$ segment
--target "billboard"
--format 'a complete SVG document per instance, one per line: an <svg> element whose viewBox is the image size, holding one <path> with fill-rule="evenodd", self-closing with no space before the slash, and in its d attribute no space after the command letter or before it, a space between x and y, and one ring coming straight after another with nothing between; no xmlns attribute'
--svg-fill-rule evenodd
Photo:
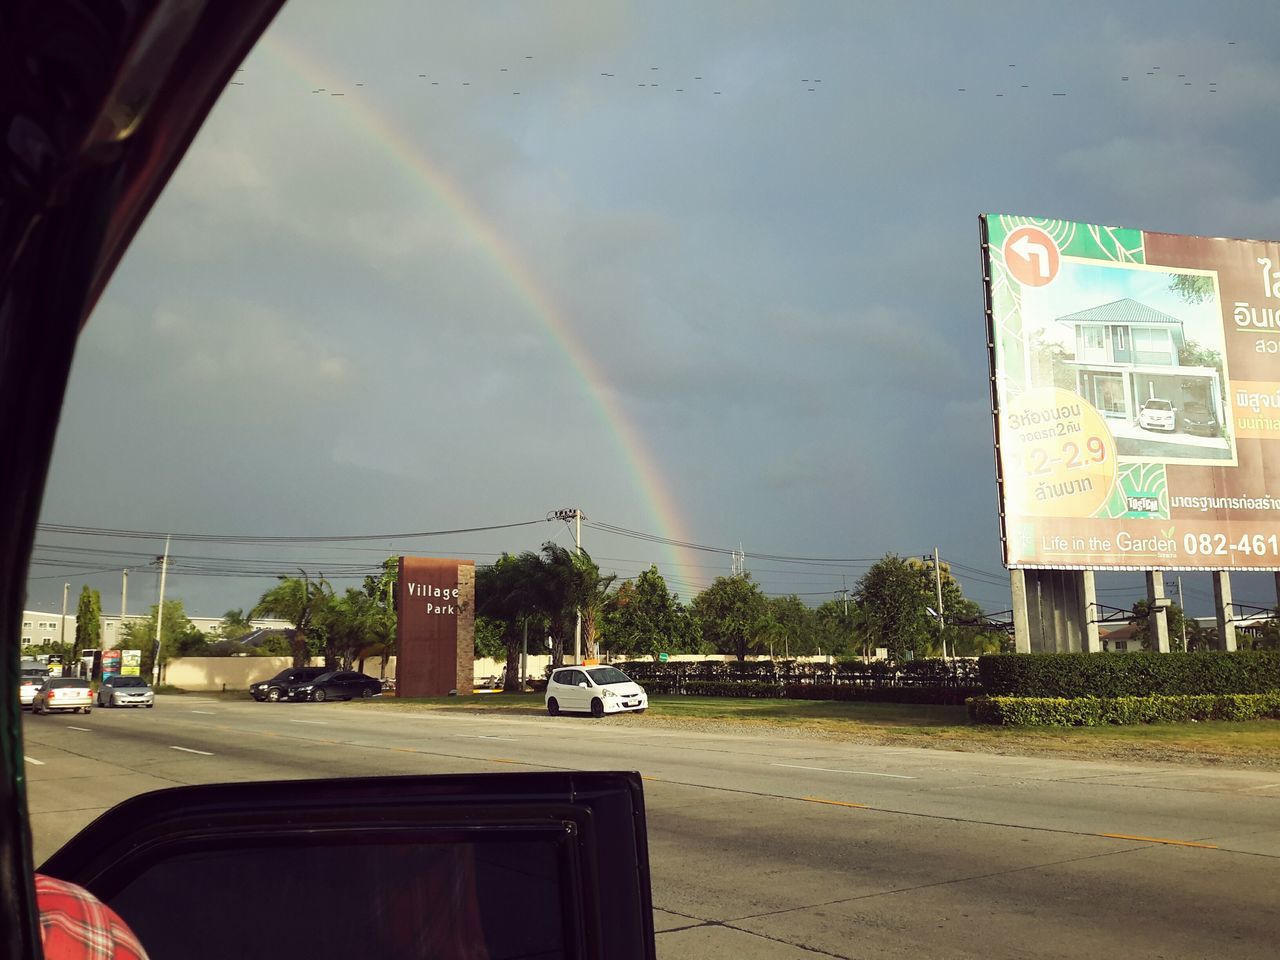
<svg viewBox="0 0 1280 960"><path fill-rule="evenodd" d="M139 676L141 672L142 650L126 650L120 651L121 675L126 676Z"/></svg>
<svg viewBox="0 0 1280 960"><path fill-rule="evenodd" d="M1057 220L990 214L980 217L1002 542L1007 567L1058 569L1280 570L1280 243L1186 236Z"/></svg>
<svg viewBox="0 0 1280 960"><path fill-rule="evenodd" d="M101 655L101 679L104 680L121 674L122 659L120 650L104 650Z"/></svg>
<svg viewBox="0 0 1280 960"><path fill-rule="evenodd" d="M397 634L396 696L401 697L429 697L472 693L473 683L475 566L473 561L403 556L399 558L399 573L396 586Z"/></svg>

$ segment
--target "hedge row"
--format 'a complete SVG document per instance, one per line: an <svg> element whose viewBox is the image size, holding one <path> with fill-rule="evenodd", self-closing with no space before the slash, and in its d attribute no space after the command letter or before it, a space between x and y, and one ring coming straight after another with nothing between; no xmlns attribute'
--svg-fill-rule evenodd
<svg viewBox="0 0 1280 960"><path fill-rule="evenodd" d="M746 682L774 682L784 684L819 684L877 686L930 686L975 687L979 686L976 660L971 659L942 661L939 657L900 663L848 661L831 664L802 663L794 661L680 661L661 663L649 660L624 662L617 666L643 685L666 684L676 691L691 681Z"/></svg>
<svg viewBox="0 0 1280 960"><path fill-rule="evenodd" d="M974 697L967 702L970 718L975 723L1006 725L1097 726L1218 720L1241 721L1261 719L1280 719L1280 691L1257 694L1124 696L1111 698L1089 697Z"/></svg>
<svg viewBox="0 0 1280 960"><path fill-rule="evenodd" d="M992 655L979 657L978 669L981 685L989 696L1072 698L1099 697L1103 698L1214 694L1260 694L1280 690L1280 651L1239 651L1161 654L1141 652L1117 654L1103 653Z"/></svg>

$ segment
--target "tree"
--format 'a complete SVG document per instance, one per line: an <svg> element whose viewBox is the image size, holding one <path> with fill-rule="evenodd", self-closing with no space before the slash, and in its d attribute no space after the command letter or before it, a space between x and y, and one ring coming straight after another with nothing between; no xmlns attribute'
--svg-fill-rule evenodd
<svg viewBox="0 0 1280 960"><path fill-rule="evenodd" d="M910 562L891 553L874 564L860 580L856 589L857 602L864 612L867 632L876 645L886 648L891 661L901 662L916 651L927 649L932 622L927 612L929 594L925 593L925 582L920 561Z"/></svg>
<svg viewBox="0 0 1280 960"><path fill-rule="evenodd" d="M264 593L250 614L251 618L268 616L286 620L294 625L294 633L292 639L292 652L295 667L305 666L309 657L308 634L315 625L316 615L332 598L332 588L322 576L313 580L302 570L302 576L298 578L281 576L278 584Z"/></svg>
<svg viewBox="0 0 1280 960"><path fill-rule="evenodd" d="M1144 599L1135 602L1128 622L1134 626L1133 639L1140 642L1143 650L1152 651L1155 647L1150 624L1151 608L1149 600ZM1176 604L1172 604L1165 610L1171 651L1183 652L1182 640L1184 629L1190 625L1190 621L1186 618L1182 609Z"/></svg>
<svg viewBox="0 0 1280 960"><path fill-rule="evenodd" d="M254 627L242 609L230 609L226 611L218 629L221 637L228 640L238 640L246 636L254 631Z"/></svg>
<svg viewBox="0 0 1280 960"><path fill-rule="evenodd" d="M655 566L651 566L632 581L624 582L613 596L613 602L605 614L601 629L610 649L616 653L647 656L656 660L660 653L689 649L690 621L677 596L669 592L666 582Z"/></svg>
<svg viewBox="0 0 1280 960"><path fill-rule="evenodd" d="M744 661L748 653L759 649L761 639L768 625L768 605L765 597L749 573L730 577L719 577L693 600L692 609L701 627L703 637L719 652L733 653L739 661Z"/></svg>
<svg viewBox="0 0 1280 960"><path fill-rule="evenodd" d="M528 551L514 557L504 553L492 566L478 568L476 574L476 615L502 625L502 638L506 651L504 691L516 692L519 685L519 657L526 625L542 622L548 606L563 609L563 595L559 590L559 579L550 577L547 565L538 554Z"/></svg>
<svg viewBox="0 0 1280 960"><path fill-rule="evenodd" d="M1188 304L1199 304L1210 298L1214 292L1213 278L1207 275L1187 274L1175 274L1170 276L1169 289Z"/></svg>
<svg viewBox="0 0 1280 960"><path fill-rule="evenodd" d="M377 576L365 576L362 589L373 602L374 610L371 614L372 631L369 645L360 651L358 658L362 672L365 658L376 655L380 657L380 677L385 677L390 657L396 653L398 616L394 602L395 590L399 576L399 559L393 556L386 559L382 565L382 572Z"/></svg>
<svg viewBox="0 0 1280 960"><path fill-rule="evenodd" d="M582 650L584 658L595 658L597 654L596 636L599 623L613 600L611 588L618 578L616 574L602 575L598 567L586 551L579 551L572 556L575 575L572 600L582 619Z"/></svg>
<svg viewBox="0 0 1280 960"><path fill-rule="evenodd" d="M768 617L764 637L772 646L771 654L791 657L813 654L819 646L816 613L795 595L769 598L767 601Z"/></svg>
<svg viewBox="0 0 1280 960"><path fill-rule="evenodd" d="M829 600L820 605L814 613L818 649L837 655L856 652L865 660L872 656L874 645L873 638L868 631L864 611L855 600L845 598L840 600Z"/></svg>
<svg viewBox="0 0 1280 960"><path fill-rule="evenodd" d="M474 633L474 656L479 659L484 658L497 660L505 656L506 649L503 637L504 625L502 621L483 616L477 616L475 620Z"/></svg>
<svg viewBox="0 0 1280 960"><path fill-rule="evenodd" d="M163 630L160 647L160 661L162 665L172 658L184 656L200 656L208 651L208 640L186 616L183 601L179 599L171 599L164 602ZM141 674L150 677L154 669L156 652L155 648L158 605L152 605L148 617L140 619L130 619L122 629L121 649L136 649L142 652Z"/></svg>
<svg viewBox="0 0 1280 960"><path fill-rule="evenodd" d="M99 591L84 584L77 604L75 642L76 651L100 648L101 638L101 601Z"/></svg>

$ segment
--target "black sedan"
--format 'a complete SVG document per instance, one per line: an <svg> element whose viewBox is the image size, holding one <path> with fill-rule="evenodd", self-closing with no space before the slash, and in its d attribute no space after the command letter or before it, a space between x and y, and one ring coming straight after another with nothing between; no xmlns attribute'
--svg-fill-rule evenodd
<svg viewBox="0 0 1280 960"><path fill-rule="evenodd" d="M289 688L287 695L289 700L309 700L317 702L340 699L347 700L360 698L367 699L382 692L382 681L362 673L347 671L333 671L322 675L310 681L297 684Z"/></svg>

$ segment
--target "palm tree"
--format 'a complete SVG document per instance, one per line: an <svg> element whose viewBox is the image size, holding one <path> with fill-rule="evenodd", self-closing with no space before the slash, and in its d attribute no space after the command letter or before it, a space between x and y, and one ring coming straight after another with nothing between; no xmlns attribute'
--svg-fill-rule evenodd
<svg viewBox="0 0 1280 960"><path fill-rule="evenodd" d="M318 612L329 602L333 595L332 586L321 576L313 581L303 570L301 578L281 577L278 584L264 593L250 614L250 619L267 616L287 620L295 626L291 640L295 667L305 666L308 659L306 635L315 622Z"/></svg>
<svg viewBox="0 0 1280 960"><path fill-rule="evenodd" d="M540 618L547 605L552 581L539 555L528 550L515 557L505 554L491 566L478 569L476 576L476 614L502 623L506 658L504 691L516 691L519 684L519 656L524 626L529 622Z"/></svg>

